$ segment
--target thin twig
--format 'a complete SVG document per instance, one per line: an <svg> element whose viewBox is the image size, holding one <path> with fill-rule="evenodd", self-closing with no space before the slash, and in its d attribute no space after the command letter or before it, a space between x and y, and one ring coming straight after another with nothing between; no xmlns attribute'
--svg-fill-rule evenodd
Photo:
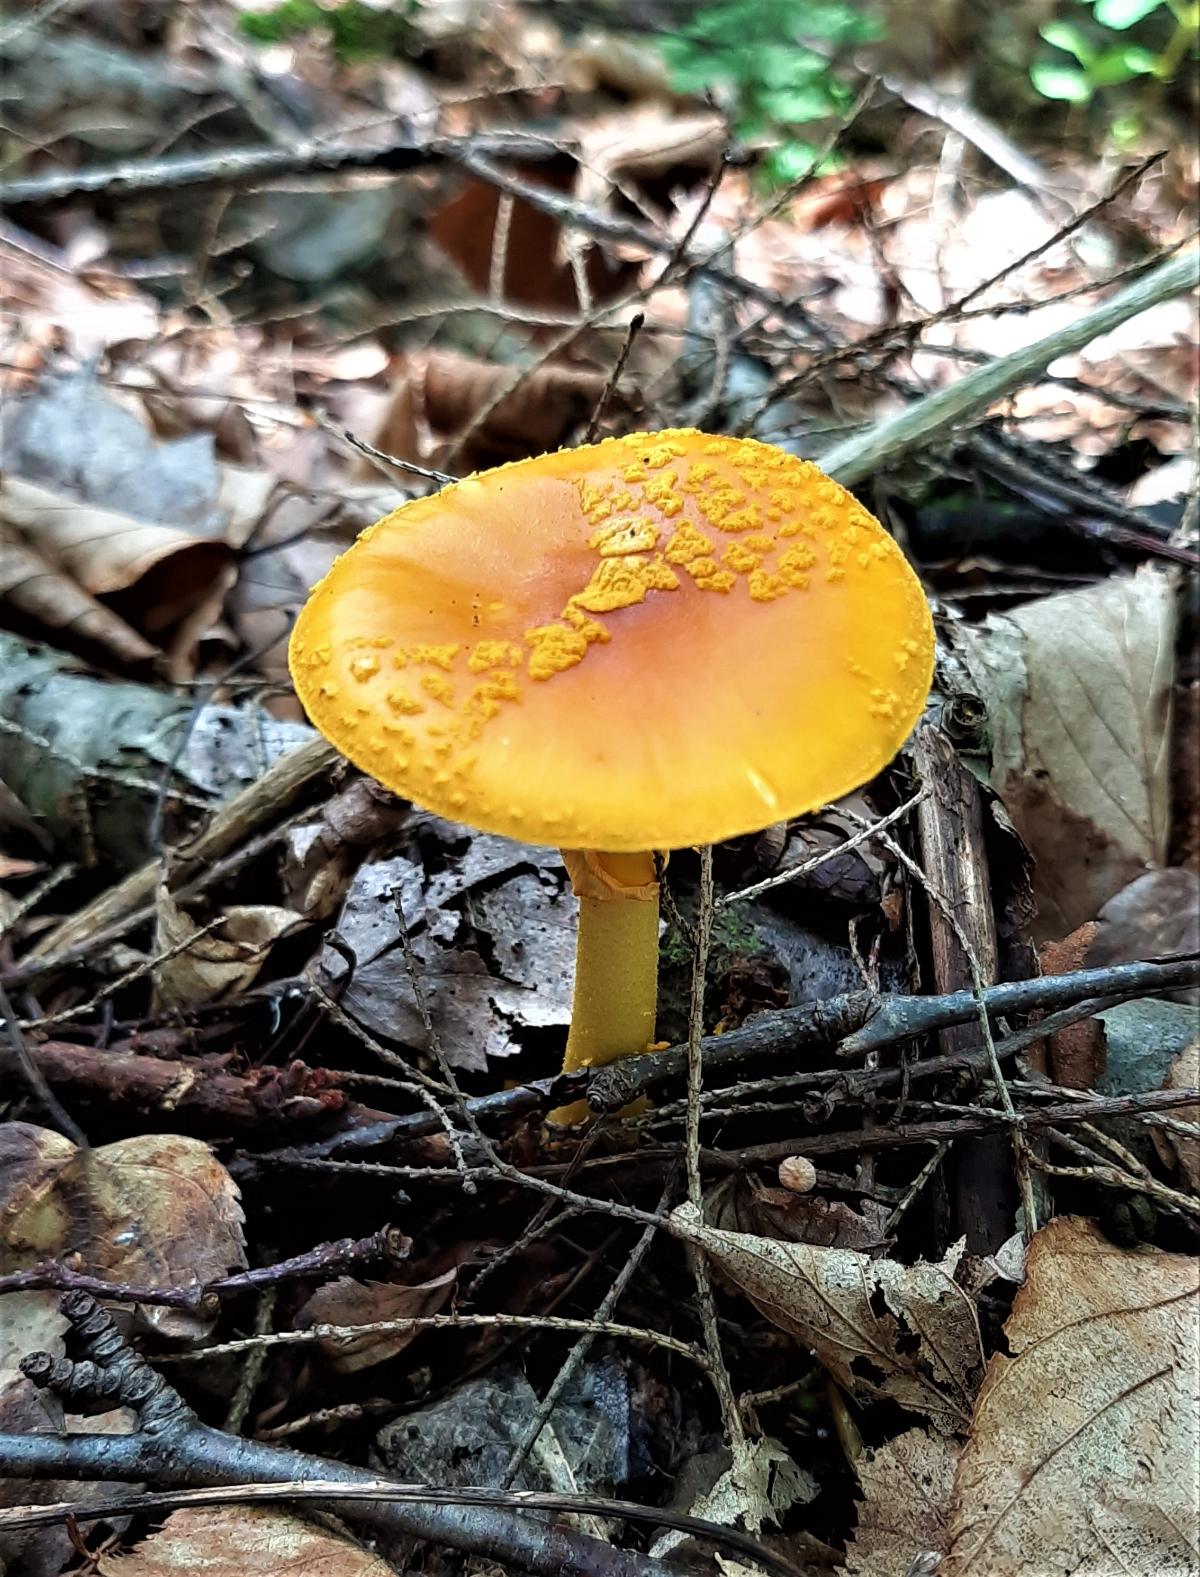
<svg viewBox="0 0 1200 1577"><path fill-rule="evenodd" d="M579 1368L595 1340L595 1333L582 1334L571 1349L511 1454L500 1482L503 1488L511 1487L543 1429L550 1420L556 1405L570 1381ZM598 1322L610 1322L614 1309L657 1235L656 1227L646 1227L629 1254L593 1317ZM673 1185L672 1179L668 1178L657 1207L660 1214L667 1209Z"/></svg>
<svg viewBox="0 0 1200 1577"><path fill-rule="evenodd" d="M700 872L697 911L693 929L693 949L687 1051L688 1080L685 1159L688 1202L702 1220L703 1210L699 1131L703 1068L702 1047L705 991L714 909L712 846L707 844L700 849ZM706 1254L696 1243L685 1241L686 1255L695 1285L698 1310L712 1379L721 1407L724 1425L737 1468L749 1467L748 1447L743 1420L723 1358L718 1321Z"/></svg>
<svg viewBox="0 0 1200 1577"><path fill-rule="evenodd" d="M616 362L592 414L582 440L584 444L591 444L597 436L601 422L612 398L635 340L645 323L644 313L638 312L630 319L626 335Z"/></svg>

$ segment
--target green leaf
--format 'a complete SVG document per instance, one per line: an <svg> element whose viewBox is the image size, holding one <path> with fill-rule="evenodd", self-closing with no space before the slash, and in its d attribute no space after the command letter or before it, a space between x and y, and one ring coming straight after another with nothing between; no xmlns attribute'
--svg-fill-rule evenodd
<svg viewBox="0 0 1200 1577"><path fill-rule="evenodd" d="M1094 17L1101 25L1114 30L1125 30L1141 21L1164 5L1165 0L1095 0Z"/></svg>
<svg viewBox="0 0 1200 1577"><path fill-rule="evenodd" d="M1114 143L1119 147L1126 147L1136 143L1142 132L1142 121L1138 115L1132 113L1118 116L1111 122L1110 133Z"/></svg>
<svg viewBox="0 0 1200 1577"><path fill-rule="evenodd" d="M1061 20L1053 20L1044 24L1040 29L1041 36L1046 42L1075 56L1077 60L1086 67L1096 57L1097 51L1078 26L1070 22Z"/></svg>
<svg viewBox="0 0 1200 1577"><path fill-rule="evenodd" d="M835 113L838 105L827 84L817 83L809 87L764 91L758 98L758 105L775 121L782 124L802 124Z"/></svg>
<svg viewBox="0 0 1200 1577"><path fill-rule="evenodd" d="M766 88L781 89L804 85L829 72L829 63L812 51L798 47L780 44L765 44L752 53L752 77Z"/></svg>
<svg viewBox="0 0 1200 1577"><path fill-rule="evenodd" d="M1090 101L1094 89L1083 71L1049 62L1037 62L1031 67L1030 75L1033 86L1042 96L1048 99L1080 104Z"/></svg>
<svg viewBox="0 0 1200 1577"><path fill-rule="evenodd" d="M1135 77L1153 73L1157 64L1157 55L1136 45L1120 45L1107 50L1088 67L1088 75L1094 85L1107 86L1128 81Z"/></svg>
<svg viewBox="0 0 1200 1577"><path fill-rule="evenodd" d="M820 166L820 148L813 144L794 140L770 151L765 161L767 173L773 183L779 185L789 184L812 174L819 173L821 168L829 168L828 164Z"/></svg>

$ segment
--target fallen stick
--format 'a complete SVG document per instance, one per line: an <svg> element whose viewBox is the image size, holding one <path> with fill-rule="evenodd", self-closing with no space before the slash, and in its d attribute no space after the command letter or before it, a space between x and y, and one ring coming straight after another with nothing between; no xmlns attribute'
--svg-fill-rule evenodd
<svg viewBox="0 0 1200 1577"><path fill-rule="evenodd" d="M364 1470L265 1442L245 1439L204 1425L173 1388L128 1346L111 1318L87 1292L75 1291L63 1297L60 1308L72 1326L71 1344L80 1359L57 1359L44 1352L31 1354L20 1365L25 1376L75 1412L125 1405L136 1410L138 1427L133 1435L68 1436L0 1433L0 1472L18 1477L144 1480L170 1486L244 1490L251 1485L286 1485L302 1493L314 1482L368 1497L364 1503L341 1502L345 1513L381 1532L427 1540L491 1561L506 1562L542 1577L674 1577L678 1569L666 1562L616 1547L562 1524L529 1519L530 1497L519 1492L475 1492L396 1484L385 1490L405 1499L379 1500L381 1481ZM793 1571L746 1535L689 1519L692 1529L778 1572ZM14 1525L28 1528L31 1508L17 1508ZM648 1508L616 1503L626 1515L645 1517ZM671 1520L669 1514L653 1509L653 1521ZM0 1512L0 1528L14 1514Z"/></svg>
<svg viewBox="0 0 1200 1577"><path fill-rule="evenodd" d="M907 408L826 451L821 460L822 469L850 488L909 450L986 411L988 407L1040 376L1056 358L1075 352L1144 311L1200 284L1200 252L1193 245L1149 269L1145 274L1073 322L1012 353L989 362L945 388L916 401Z"/></svg>

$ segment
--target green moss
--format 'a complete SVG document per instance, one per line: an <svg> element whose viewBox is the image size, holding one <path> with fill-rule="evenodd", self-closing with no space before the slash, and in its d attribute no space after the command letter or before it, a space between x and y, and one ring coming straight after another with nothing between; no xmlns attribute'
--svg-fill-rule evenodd
<svg viewBox="0 0 1200 1577"><path fill-rule="evenodd" d="M719 909L714 916L706 983L705 1024L707 1030L725 1016L727 989L731 976L744 973L747 965L762 963L764 976L777 972L780 964L775 951L762 938L737 905ZM676 1043L687 1036L692 970L692 951L688 938L674 921L669 921L660 943L660 979L656 1035ZM679 907L684 926L689 928L694 919L694 904L685 900Z"/></svg>
<svg viewBox="0 0 1200 1577"><path fill-rule="evenodd" d="M354 0L327 6L316 0L280 0L279 4L264 10L243 13L239 20L240 29L249 39L262 44L280 43L318 28L329 32L333 51L339 60L350 61L404 53L415 37L412 19L420 0L399 0L389 9L377 9Z"/></svg>

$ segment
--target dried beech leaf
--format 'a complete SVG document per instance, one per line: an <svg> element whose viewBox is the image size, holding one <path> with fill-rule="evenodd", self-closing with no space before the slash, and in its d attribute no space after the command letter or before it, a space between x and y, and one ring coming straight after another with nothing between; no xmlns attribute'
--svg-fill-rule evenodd
<svg viewBox="0 0 1200 1577"><path fill-rule="evenodd" d="M246 1265L239 1193L231 1178L202 1141L175 1135L146 1134L82 1153L60 1136L24 1123L0 1124L0 1273L27 1268L43 1260L79 1253L84 1271L109 1281L158 1287L199 1285ZM155 1307L144 1310L144 1318L166 1337L195 1338L211 1329L212 1318L195 1311Z"/></svg>
<svg viewBox="0 0 1200 1577"><path fill-rule="evenodd" d="M206 933L178 905L164 884L159 888L156 900L156 953L166 953L195 937L194 943L157 964L154 975L157 1002L162 1006L186 1006L209 1001L240 992L254 980L275 941L304 922L294 911L275 905L237 905L224 909L220 928Z"/></svg>
<svg viewBox="0 0 1200 1577"><path fill-rule="evenodd" d="M705 1198L705 1218L713 1227L815 1246L877 1251L890 1243L883 1229L889 1212L875 1201L865 1200L861 1214L842 1201L832 1201L819 1195L799 1194L786 1189L765 1187L745 1175L735 1174L714 1187Z"/></svg>
<svg viewBox="0 0 1200 1577"><path fill-rule="evenodd" d="M582 128L574 193L577 204L601 212L610 206L613 190L624 182L652 176L672 175L682 167L700 171L711 170L726 144L728 133L724 117L710 112L675 117L660 104L652 103L632 110L628 108L595 119Z"/></svg>
<svg viewBox="0 0 1200 1577"><path fill-rule="evenodd" d="M927 1414L940 1429L960 1430L966 1426L982 1363L981 1341L974 1305L953 1279L964 1245L954 1245L941 1262L907 1266L847 1249L823 1248L706 1227L691 1206L680 1206L671 1219L770 1320L811 1350L850 1395L864 1401L889 1399L910 1410Z"/></svg>
<svg viewBox="0 0 1200 1577"><path fill-rule="evenodd" d="M922 1551L942 1552L944 1547L959 1450L943 1436L913 1428L858 1461L857 1469L862 1491L856 1532L848 1547L845 1570L852 1577L905 1577L916 1554Z"/></svg>
<svg viewBox="0 0 1200 1577"><path fill-rule="evenodd" d="M343 1276L317 1289L297 1316L299 1325L368 1325L374 1322L423 1317L438 1313L449 1297L457 1277L456 1267L418 1286L358 1281ZM365 1331L361 1336L347 1339L332 1337L319 1343L335 1369L341 1372L354 1372L395 1357L421 1333L419 1327L406 1331L380 1332Z"/></svg>
<svg viewBox="0 0 1200 1577"><path fill-rule="evenodd" d="M124 668L147 664L156 654L156 648L135 631L121 617L95 599L0 521L0 607L8 607L30 633L51 631L58 635L62 644L77 652L102 651Z"/></svg>
<svg viewBox="0 0 1200 1577"><path fill-rule="evenodd" d="M126 1555L101 1555L97 1567L98 1577L178 1577L203 1572L204 1577L391 1577L391 1566L353 1543L286 1512L263 1508L208 1507L173 1512L163 1526Z"/></svg>
<svg viewBox="0 0 1200 1577"><path fill-rule="evenodd" d="M556 448L593 411L608 381L606 372L555 364L542 365L518 383L519 369L479 361L447 351L436 350L408 356L382 425L371 439L376 448L396 457L436 467L450 439L479 421L455 466L465 470ZM378 472L363 458L358 458L351 474L360 481L377 480Z"/></svg>
<svg viewBox="0 0 1200 1577"><path fill-rule="evenodd" d="M1177 1169L1196 1193L1200 1195L1200 1140L1167 1128L1155 1128L1149 1130L1159 1154L1165 1163ZM1192 1089L1200 1087L1200 1039L1196 1039L1182 1051L1171 1064L1163 1087L1169 1089ZM1178 1108L1169 1115L1182 1122L1200 1126L1200 1105Z"/></svg>
<svg viewBox="0 0 1200 1577"><path fill-rule="evenodd" d="M1047 1571L1144 1574L1191 1573L1197 1569L1196 1530L1200 1516L1200 1402L1196 1356L1200 1346L1200 1265L1192 1258L1151 1249L1116 1248L1089 1221L1062 1216L1038 1233L1029 1249L1026 1278L1005 1328L1011 1357L997 1353L988 1366L957 1476L948 1553L939 1577L1043 1577Z"/></svg>
<svg viewBox="0 0 1200 1577"><path fill-rule="evenodd" d="M121 610L143 629L156 630L173 626L200 602L219 573L232 559L227 544L191 534L175 526L151 523L10 475L0 478L0 518L4 526L49 560L94 597L110 597L122 592Z"/></svg>
<svg viewBox="0 0 1200 1577"><path fill-rule="evenodd" d="M1170 710L1177 600L1171 578L1150 567L1135 574L1028 603L1009 613L990 615L981 628L959 626L955 634L976 689L987 700L992 734L992 782L1036 861L1036 887L1042 936L1062 937L1097 915L1104 902L1149 865L1164 863L1170 829Z"/></svg>

